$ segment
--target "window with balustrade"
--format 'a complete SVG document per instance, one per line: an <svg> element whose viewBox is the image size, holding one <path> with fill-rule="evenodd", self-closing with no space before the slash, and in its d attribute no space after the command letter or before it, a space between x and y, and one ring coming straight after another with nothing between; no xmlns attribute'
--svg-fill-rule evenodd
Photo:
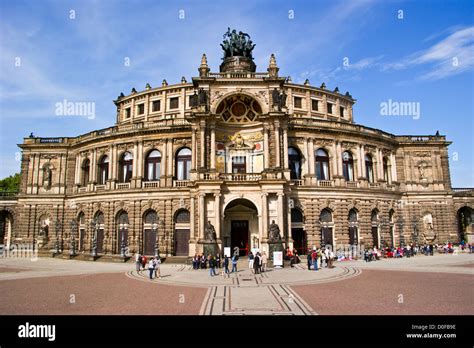
<svg viewBox="0 0 474 348"><path fill-rule="evenodd" d="M316 176L318 180L329 180L330 178L329 165L329 157L327 151L323 149L318 149L315 153L316 172Z"/></svg>
<svg viewBox="0 0 474 348"><path fill-rule="evenodd" d="M105 185L109 177L109 160L108 156L104 155L99 161L98 166L98 176L97 181L99 185Z"/></svg>
<svg viewBox="0 0 474 348"><path fill-rule="evenodd" d="M90 176L90 161L89 159L85 159L82 164L81 169L81 186L84 187L88 184Z"/></svg>
<svg viewBox="0 0 474 348"><path fill-rule="evenodd" d="M293 147L289 147L288 150L288 162L290 170L290 178L293 180L297 180L301 179L301 155L299 151L295 148Z"/></svg>
<svg viewBox="0 0 474 348"><path fill-rule="evenodd" d="M129 152L124 152L120 158L119 163L119 182L122 183L127 183L131 181L132 175L133 161L133 157L131 153Z"/></svg>
<svg viewBox="0 0 474 348"><path fill-rule="evenodd" d="M190 149L188 148L182 148L177 152L176 159L176 176L177 180L190 180L191 158L192 154Z"/></svg>
<svg viewBox="0 0 474 348"><path fill-rule="evenodd" d="M246 173L246 157L244 156L233 156L232 159L232 173L235 174L241 174Z"/></svg>
<svg viewBox="0 0 474 348"><path fill-rule="evenodd" d="M160 179L161 169L161 154L158 150L154 149L148 153L145 163L145 180L148 181L156 181Z"/></svg>
<svg viewBox="0 0 474 348"><path fill-rule="evenodd" d="M366 175L366 179L367 179L369 183L374 183L374 168L373 163L372 156L366 153L365 158Z"/></svg>
<svg viewBox="0 0 474 348"><path fill-rule="evenodd" d="M354 163L352 154L348 151L344 151L342 155L343 173L344 179L347 181L354 181Z"/></svg>

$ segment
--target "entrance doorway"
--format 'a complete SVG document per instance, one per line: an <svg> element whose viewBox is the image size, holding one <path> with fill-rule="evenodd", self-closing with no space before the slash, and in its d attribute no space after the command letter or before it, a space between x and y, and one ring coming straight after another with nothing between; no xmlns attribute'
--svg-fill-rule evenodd
<svg viewBox="0 0 474 348"><path fill-rule="evenodd" d="M189 252L189 248L190 230L188 229L176 229L175 232L174 239L175 255L178 256L188 256Z"/></svg>
<svg viewBox="0 0 474 348"><path fill-rule="evenodd" d="M231 220L231 250L233 250L236 245L239 249L239 256L243 256L248 255L249 249L249 225L247 220Z"/></svg>
<svg viewBox="0 0 474 348"><path fill-rule="evenodd" d="M301 228L292 228L292 237L294 244L294 249L296 249L299 255L302 255L307 254L307 244L305 231Z"/></svg>

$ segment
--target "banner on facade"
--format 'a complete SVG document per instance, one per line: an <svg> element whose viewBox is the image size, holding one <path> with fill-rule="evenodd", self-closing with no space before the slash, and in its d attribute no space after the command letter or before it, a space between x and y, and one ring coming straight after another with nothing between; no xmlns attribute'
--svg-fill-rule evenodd
<svg viewBox="0 0 474 348"><path fill-rule="evenodd" d="M232 256L231 253L231 248L229 247L224 247L224 256L232 257L230 256Z"/></svg>

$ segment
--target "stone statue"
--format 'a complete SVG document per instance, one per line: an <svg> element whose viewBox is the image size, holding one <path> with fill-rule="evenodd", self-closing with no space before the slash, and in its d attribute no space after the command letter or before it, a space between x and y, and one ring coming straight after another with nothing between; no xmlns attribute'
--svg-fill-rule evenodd
<svg viewBox="0 0 474 348"><path fill-rule="evenodd" d="M51 179L52 173L50 168L47 164L43 169L43 186L45 189L49 189L51 186Z"/></svg>
<svg viewBox="0 0 474 348"><path fill-rule="evenodd" d="M224 54L223 61L227 58L235 56L239 56L246 57L252 59L252 52L255 46L250 38L250 35L241 31L237 32L235 29L231 31L229 27L227 31L223 36L223 42L220 46L223 48Z"/></svg>
<svg viewBox="0 0 474 348"><path fill-rule="evenodd" d="M198 96L195 90L194 93L191 97L190 100L190 105L193 109L193 107L197 107L198 105Z"/></svg>
<svg viewBox="0 0 474 348"><path fill-rule="evenodd" d="M420 179L424 179L426 178L425 169L426 164L424 163L420 163L418 167L418 168L420 175Z"/></svg>
<svg viewBox="0 0 474 348"><path fill-rule="evenodd" d="M205 227L205 239L208 241L216 241L217 238L215 229L213 225L212 225L210 221L208 221Z"/></svg>
<svg viewBox="0 0 474 348"><path fill-rule="evenodd" d="M272 92L272 101L273 99L272 106L275 107L279 107L280 103L280 95L277 89L275 88Z"/></svg>
<svg viewBox="0 0 474 348"><path fill-rule="evenodd" d="M269 227L269 240L272 241L280 241L281 239L279 226L276 224L274 220L272 220L272 222Z"/></svg>
<svg viewBox="0 0 474 348"><path fill-rule="evenodd" d="M240 148L244 146L244 140L240 133L238 133L235 137L235 144L236 148Z"/></svg>
<svg viewBox="0 0 474 348"><path fill-rule="evenodd" d="M279 106L279 110L281 111L283 107L287 106L286 105L286 102L287 96L285 92L283 90L281 94L280 93Z"/></svg>
<svg viewBox="0 0 474 348"><path fill-rule="evenodd" d="M200 88L198 94L198 100L199 106L205 106L207 110L208 103L208 99L207 92L202 88Z"/></svg>

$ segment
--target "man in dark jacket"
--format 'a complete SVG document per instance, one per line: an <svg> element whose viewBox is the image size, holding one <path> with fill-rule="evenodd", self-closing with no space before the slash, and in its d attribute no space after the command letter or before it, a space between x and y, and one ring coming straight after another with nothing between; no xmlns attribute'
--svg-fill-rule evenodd
<svg viewBox="0 0 474 348"><path fill-rule="evenodd" d="M259 274L260 266L260 256L258 252L255 256L253 265L254 271L255 274Z"/></svg>
<svg viewBox="0 0 474 348"><path fill-rule="evenodd" d="M311 270L312 258L311 252L309 251L308 250L307 261L308 270Z"/></svg>

